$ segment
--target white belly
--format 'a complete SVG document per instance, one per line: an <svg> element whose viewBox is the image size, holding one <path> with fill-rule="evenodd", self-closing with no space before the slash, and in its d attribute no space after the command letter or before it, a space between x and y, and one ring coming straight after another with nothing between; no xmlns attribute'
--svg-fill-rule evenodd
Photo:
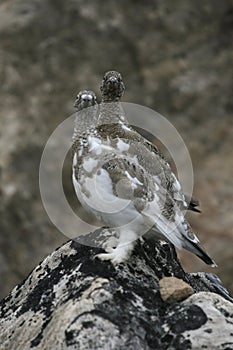
<svg viewBox="0 0 233 350"><path fill-rule="evenodd" d="M131 200L124 199L117 197L113 194L111 179L106 170L102 169L90 177L86 176L82 176L79 182L75 177L74 168L72 178L76 194L82 206L89 212L95 215L98 220L103 222L105 225L113 227L121 227L130 228L140 235L143 230L145 234L145 224L143 216L136 210Z"/></svg>

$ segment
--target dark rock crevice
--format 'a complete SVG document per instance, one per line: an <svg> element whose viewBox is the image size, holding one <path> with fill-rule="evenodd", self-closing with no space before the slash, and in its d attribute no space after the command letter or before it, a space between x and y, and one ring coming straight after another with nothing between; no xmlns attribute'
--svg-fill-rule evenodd
<svg viewBox="0 0 233 350"><path fill-rule="evenodd" d="M90 247L83 245L76 241L69 241L51 254L38 266L34 269L27 279L14 289L1 303L1 313L0 324L1 330L0 341L5 350L20 349L106 349L189 349L214 348L216 342L218 349L226 349L225 344L233 344L232 332L230 330L233 312L232 299L216 277L208 278L209 274L202 273L196 274L186 273L182 268L177 258L175 250L170 244L150 239L138 241L131 258L125 263L114 267L111 263L98 260L94 256L101 251L101 235L103 231L100 229L85 237L80 238L80 242L86 239L95 243L98 247ZM194 294L188 297L183 296L183 301L164 302L161 296L159 282L165 276L177 277L177 281L184 281L193 288Z"/></svg>

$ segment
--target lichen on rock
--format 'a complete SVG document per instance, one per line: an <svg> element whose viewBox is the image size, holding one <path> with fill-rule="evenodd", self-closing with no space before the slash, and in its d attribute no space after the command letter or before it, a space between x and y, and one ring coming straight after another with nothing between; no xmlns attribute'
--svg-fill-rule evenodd
<svg viewBox="0 0 233 350"><path fill-rule="evenodd" d="M9 295L1 301L0 328L0 344L4 350L51 349L141 349L194 349L209 348L213 349L216 344L218 349L230 349L233 345L232 326L233 308L232 299L223 287L216 289L216 285L221 285L218 280L209 280L205 274L199 275L185 273L178 261L175 250L170 244L159 241L155 242L149 239L144 241L138 241L134 252L130 260L115 267L109 262L103 262L95 258L96 253L101 252L101 247L91 247L83 245L75 241L69 241L51 254L40 264L35 268L25 281L15 287ZM183 301L176 301L171 304L164 302L161 298L159 288L159 282L164 276L180 278L192 288L195 293ZM102 228L89 235L88 240L101 236Z"/></svg>

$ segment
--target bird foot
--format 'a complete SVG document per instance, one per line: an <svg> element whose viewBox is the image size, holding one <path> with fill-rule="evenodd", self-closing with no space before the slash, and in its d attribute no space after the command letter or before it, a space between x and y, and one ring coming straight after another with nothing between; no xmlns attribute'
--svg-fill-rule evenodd
<svg viewBox="0 0 233 350"><path fill-rule="evenodd" d="M100 260L107 261L111 261L114 266L126 261L129 257L133 249L134 246L131 241L129 244L123 245L118 245L116 248L108 247L107 253L101 253L96 255L95 258L99 258Z"/></svg>
<svg viewBox="0 0 233 350"><path fill-rule="evenodd" d="M112 253L114 247L115 248L116 248L118 244L118 239L115 237L111 237L105 241L102 246L102 247L106 252L111 253Z"/></svg>

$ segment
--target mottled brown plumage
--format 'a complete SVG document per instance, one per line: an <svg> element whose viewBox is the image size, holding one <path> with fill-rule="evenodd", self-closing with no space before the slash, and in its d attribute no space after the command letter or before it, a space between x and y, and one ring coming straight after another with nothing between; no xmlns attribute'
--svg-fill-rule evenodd
<svg viewBox="0 0 233 350"><path fill-rule="evenodd" d="M73 181L77 195L82 205L106 225L113 227L118 231L118 240L116 248L112 247L110 243L105 246L106 253L97 256L104 260L111 260L115 265L127 259L133 249L135 240L151 228L156 236L170 241L179 248L186 248L197 255L208 264L214 265L213 261L198 244L198 240L184 216L183 209L194 208L197 203L193 201L189 204L183 193L176 177L172 172L170 166L156 146L144 138L129 125L124 111L119 101L124 91L124 85L119 73L113 71L105 73L101 87L102 95L102 101L98 109L94 107L82 109L78 119L77 129L73 141Z"/></svg>

